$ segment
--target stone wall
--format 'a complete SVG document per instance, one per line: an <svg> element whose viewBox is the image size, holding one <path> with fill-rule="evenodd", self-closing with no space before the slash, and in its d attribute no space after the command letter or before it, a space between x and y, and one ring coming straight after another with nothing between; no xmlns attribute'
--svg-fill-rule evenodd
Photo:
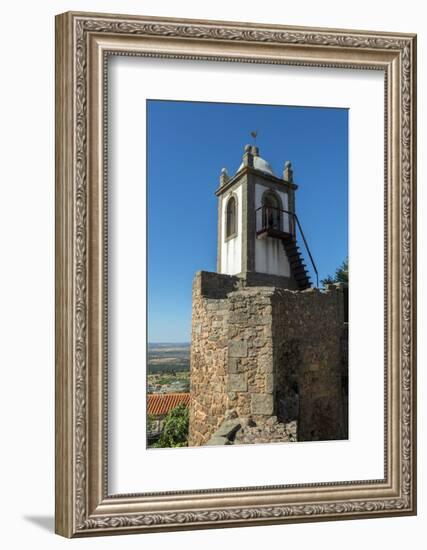
<svg viewBox="0 0 427 550"><path fill-rule="evenodd" d="M207 443L230 414L245 422L249 419L262 427L270 417L276 416L280 423L298 422L297 440L319 440L344 438L347 434L346 419L343 403L343 374L346 366L342 359L344 328L342 288L331 286L325 293L312 288L303 292L265 286L259 287L245 286L245 280L238 277L201 272L196 275L193 286L193 317L192 321L190 426L189 445L201 445Z"/></svg>
<svg viewBox="0 0 427 550"><path fill-rule="evenodd" d="M273 323L275 396L277 417L286 422L298 418L298 440L318 440L339 439L345 437L347 433L344 413L342 388L343 383L342 340L344 334L344 305L342 288L331 285L325 293L312 288L299 293L276 288L273 299Z"/></svg>
<svg viewBox="0 0 427 550"><path fill-rule="evenodd" d="M256 287L248 287L228 294L229 313L228 338L228 382L227 387L229 407L240 417L246 417L251 416L255 419L260 416L271 416L274 411L273 364L272 315L271 299L274 292L274 288Z"/></svg>
<svg viewBox="0 0 427 550"><path fill-rule="evenodd" d="M189 445L203 445L219 426L224 419L228 404L226 389L228 379L227 364L229 304L225 294L234 288L234 277L214 273L198 272L193 282L192 325L192 334L190 364L190 370Z"/></svg>

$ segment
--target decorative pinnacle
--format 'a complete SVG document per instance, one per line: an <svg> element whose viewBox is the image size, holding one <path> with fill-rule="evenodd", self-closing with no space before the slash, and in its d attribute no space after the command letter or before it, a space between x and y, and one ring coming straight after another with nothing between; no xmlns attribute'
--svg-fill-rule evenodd
<svg viewBox="0 0 427 550"><path fill-rule="evenodd" d="M243 165L246 166L253 167L253 146L249 144L245 146L244 150L243 161Z"/></svg>
<svg viewBox="0 0 427 550"><path fill-rule="evenodd" d="M283 179L288 182L291 183L293 183L293 171L291 162L288 159L285 163L283 175Z"/></svg>
<svg viewBox="0 0 427 550"><path fill-rule="evenodd" d="M230 178L227 170L224 166L221 171L220 178L220 186L224 185Z"/></svg>

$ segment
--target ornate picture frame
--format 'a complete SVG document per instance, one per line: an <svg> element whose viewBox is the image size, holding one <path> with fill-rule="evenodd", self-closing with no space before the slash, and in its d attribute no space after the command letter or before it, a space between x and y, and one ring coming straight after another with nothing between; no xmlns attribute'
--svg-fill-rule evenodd
<svg viewBox="0 0 427 550"><path fill-rule="evenodd" d="M257 525L296 522L410 515L416 514L416 71L416 36L411 34L323 29L215 21L205 21L69 12L56 17L56 510L56 533L69 537ZM385 130L384 151L386 200L385 211L385 324L386 328L384 479L190 491L116 495L108 494L107 396L106 279L106 216L107 88L106 61L110 55L276 64L380 70L385 72Z"/></svg>

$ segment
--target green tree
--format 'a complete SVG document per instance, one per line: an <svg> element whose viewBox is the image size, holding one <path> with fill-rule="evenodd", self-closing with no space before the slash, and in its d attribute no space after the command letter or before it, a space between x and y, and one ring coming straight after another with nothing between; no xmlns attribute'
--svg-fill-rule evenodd
<svg viewBox="0 0 427 550"><path fill-rule="evenodd" d="M178 447L182 447L187 446L187 441L189 425L189 412L188 407L182 403L170 411L169 412L165 419L163 431L158 441L152 446L155 447L163 448Z"/></svg>
<svg viewBox="0 0 427 550"><path fill-rule="evenodd" d="M334 276L328 275L325 279L321 280L322 285L337 283L348 283L349 279L348 274L348 256L343 262L336 270Z"/></svg>

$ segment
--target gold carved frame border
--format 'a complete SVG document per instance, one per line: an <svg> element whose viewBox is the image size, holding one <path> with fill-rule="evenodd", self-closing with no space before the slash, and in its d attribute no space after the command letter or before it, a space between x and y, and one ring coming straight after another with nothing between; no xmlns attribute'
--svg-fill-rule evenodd
<svg viewBox="0 0 427 550"><path fill-rule="evenodd" d="M407 34L303 28L241 23L79 13L66 13L56 17L56 460L56 532L66 537L308 521L416 514L416 450L415 397L416 235L415 198L416 36ZM385 402L385 477L381 480L288 486L124 495L107 495L106 312L106 116L107 87L106 71L108 55L129 55L255 63L296 64L301 66L363 68L385 71L385 185L386 193L385 226L386 327Z"/></svg>

